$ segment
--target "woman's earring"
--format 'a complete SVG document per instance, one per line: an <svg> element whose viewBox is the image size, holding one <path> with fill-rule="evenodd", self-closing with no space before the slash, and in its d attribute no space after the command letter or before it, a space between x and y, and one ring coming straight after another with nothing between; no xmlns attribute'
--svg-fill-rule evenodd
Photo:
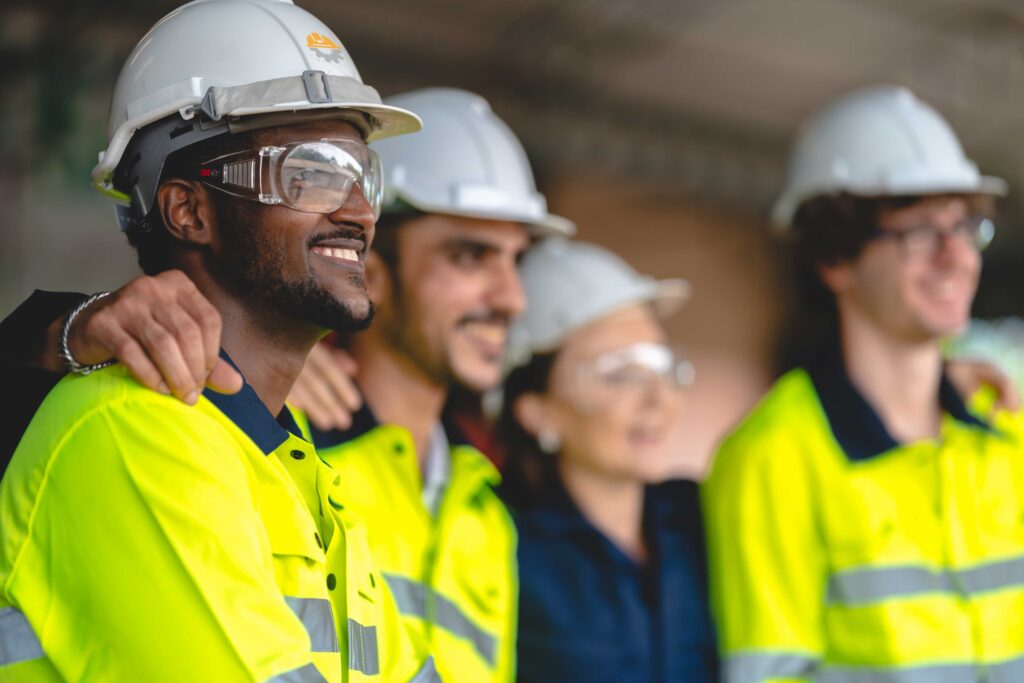
<svg viewBox="0 0 1024 683"><path fill-rule="evenodd" d="M537 438L540 448L546 453L553 454L558 452L561 447L561 440L557 433L553 431L544 429L540 431Z"/></svg>

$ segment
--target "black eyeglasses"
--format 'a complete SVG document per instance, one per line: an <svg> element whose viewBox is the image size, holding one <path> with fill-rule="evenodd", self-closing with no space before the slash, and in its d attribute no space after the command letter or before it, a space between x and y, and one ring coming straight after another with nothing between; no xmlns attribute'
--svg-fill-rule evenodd
<svg viewBox="0 0 1024 683"><path fill-rule="evenodd" d="M895 230L878 228L870 239L877 240L894 240L901 243L905 252L909 256L931 258L938 254L947 239L956 239L980 252L988 247L995 235L995 226L992 220L984 216L972 216L961 221L949 229L942 229L928 222L911 228Z"/></svg>

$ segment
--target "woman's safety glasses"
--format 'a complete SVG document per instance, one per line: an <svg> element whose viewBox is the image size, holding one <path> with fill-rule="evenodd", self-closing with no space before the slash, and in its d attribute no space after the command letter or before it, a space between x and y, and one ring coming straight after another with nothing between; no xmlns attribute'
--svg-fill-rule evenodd
<svg viewBox="0 0 1024 683"><path fill-rule="evenodd" d="M649 343L637 343L604 353L579 364L575 370L574 385L574 403L585 412L599 412L631 396L649 394L663 387L673 391L680 391L692 385L695 377L694 367L679 351L663 344Z"/></svg>
<svg viewBox="0 0 1024 683"><path fill-rule="evenodd" d="M198 174L199 179L213 188L238 197L273 205L280 204L299 211L328 214L342 208L357 183L376 218L380 216L382 200L382 169L378 155L365 144L356 141L324 139L317 141L291 143L281 146L268 146L222 156L201 164Z"/></svg>

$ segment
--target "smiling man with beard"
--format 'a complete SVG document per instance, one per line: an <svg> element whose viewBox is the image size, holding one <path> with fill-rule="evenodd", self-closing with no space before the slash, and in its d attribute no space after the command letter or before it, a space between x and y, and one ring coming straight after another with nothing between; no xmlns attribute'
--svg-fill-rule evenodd
<svg viewBox="0 0 1024 683"><path fill-rule="evenodd" d="M722 444L704 488L713 608L720 634L726 683L791 682L1024 681L1024 414L992 410L978 397L962 398L947 377L940 342L967 324L981 269L981 251L993 237L992 196L1006 190L1001 180L980 175L946 121L904 88L874 86L848 94L825 108L805 125L792 157L788 185L777 205L776 217L794 232L802 254L835 306L835 335L815 359L781 377L760 404Z"/></svg>
<svg viewBox="0 0 1024 683"><path fill-rule="evenodd" d="M514 681L518 589L515 529L494 489L500 479L496 470L444 413L451 389L462 387L478 393L498 385L509 324L525 305L516 264L533 236L574 232L573 223L548 213L520 143L482 97L457 89L425 89L386 100L389 105L418 112L428 128L424 133L376 143L386 174L384 205L373 248L365 257L366 291L358 264L344 264L361 251L359 222L339 221L325 229L302 232L311 275L330 268L338 285L371 296L331 297L317 277L295 275L302 262L277 233L237 229L253 220L253 210L242 201L214 207L231 248L223 250L216 267L224 287L240 297L268 301L296 316L333 325L359 367L354 377L366 400L344 429L306 424L320 456L332 466L343 484L331 499L366 525L373 560L384 576L415 644L427 648L445 682ZM67 345L97 362L115 355L152 389L164 374L164 391L190 402L194 399L174 381L171 365L199 367L193 378L205 378L213 362L203 360L203 337L216 336L216 326L206 323L189 302L191 284L185 279L160 276L137 280L81 313L89 322L69 327ZM320 344L314 349L289 401L308 409L313 424L314 409L341 403L335 392L349 387L350 358ZM37 331L63 305L61 297L33 297L21 309L30 311ZM35 357L40 368L53 366L56 333ZM11 347L17 314L4 322L3 346ZM373 303L377 311L373 326L358 335L349 334L362 326ZM228 339L231 307L218 306ZM167 331L168 344L154 344L152 329ZM206 333L183 334L183 319ZM15 372L39 371L15 361ZM167 310L177 311L178 325L168 318ZM215 384L225 384L229 370Z"/></svg>
<svg viewBox="0 0 1024 683"><path fill-rule="evenodd" d="M496 470L444 413L451 389L462 386L477 394L498 385L509 324L525 304L516 264L534 235L572 232L572 223L547 213L544 198L536 192L532 173L518 140L480 96L452 89L425 89L388 99L387 103L414 111L424 119L424 134L376 144L385 166L385 206L375 246L366 259L367 285L378 312L370 329L345 341L358 367L354 379L366 400L348 429L311 429L318 451L346 480L345 503L367 521L374 557L395 595L403 620L415 634L427 639L442 678L450 683L513 682L518 591L515 532L507 511L493 489L500 479Z"/></svg>
<svg viewBox="0 0 1024 683"><path fill-rule="evenodd" d="M415 114L382 104L375 90L364 85L332 32L319 20L288 2L265 0L206 0L181 7L160 21L135 48L120 75L111 110L110 143L92 177L99 187L128 201L119 214L144 270L176 282L188 277L222 322L221 357L245 378L234 395L207 391L189 405L141 386L124 367L83 366L64 344L63 357L72 372L47 394L18 445L0 486L0 679L7 681L436 681L432 663L420 660L399 621L392 596L374 567L359 519L343 508L340 480L303 436L283 403L310 350L330 329L361 330L373 316L362 273L380 205L380 166L365 140L414 131L421 125ZM316 70L318 51L329 49L340 57L327 71ZM216 61L207 59L208 45L218 45Z"/></svg>

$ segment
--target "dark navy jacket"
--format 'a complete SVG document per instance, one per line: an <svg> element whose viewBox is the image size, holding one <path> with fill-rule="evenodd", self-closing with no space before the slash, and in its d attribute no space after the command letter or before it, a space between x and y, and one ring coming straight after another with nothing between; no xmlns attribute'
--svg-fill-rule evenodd
<svg viewBox="0 0 1024 683"><path fill-rule="evenodd" d="M677 481L647 488L644 523L651 560L647 568L636 564L588 522L560 487L515 514L519 531L520 599L518 654L518 680L523 683L710 683L717 681L717 659L708 602L702 525L696 483Z"/></svg>
<svg viewBox="0 0 1024 683"><path fill-rule="evenodd" d="M86 298L85 294L36 291L0 323L0 372L8 384L17 394L17 399L8 403L0 414L0 477L4 473L15 450L36 411L51 389L59 382L63 375L32 367L28 362L34 345L44 336L50 323L64 314Z"/></svg>

